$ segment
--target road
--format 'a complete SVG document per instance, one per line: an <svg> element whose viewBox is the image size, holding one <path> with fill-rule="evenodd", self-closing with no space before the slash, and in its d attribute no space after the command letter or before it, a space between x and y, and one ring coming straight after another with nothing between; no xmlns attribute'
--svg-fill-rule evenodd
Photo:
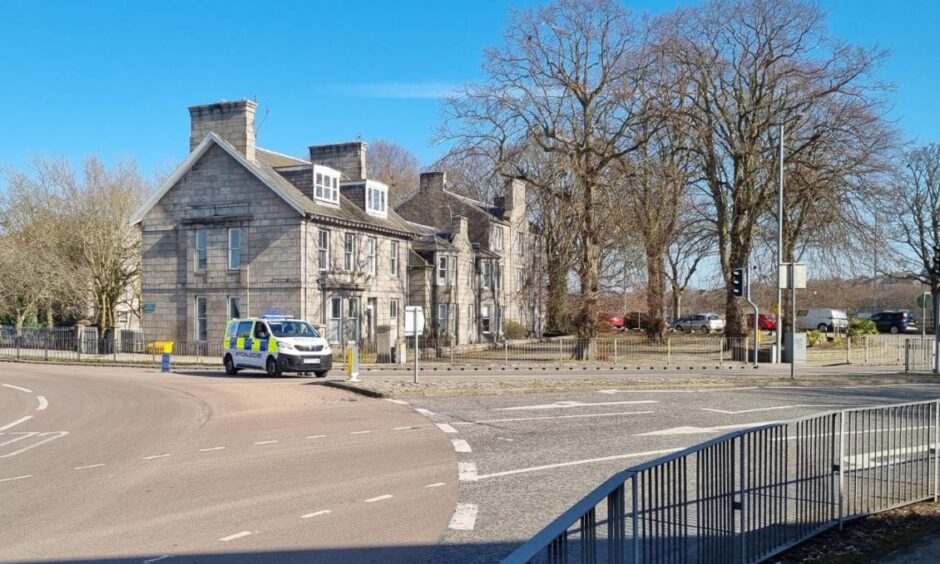
<svg viewBox="0 0 940 564"><path fill-rule="evenodd" d="M166 375L147 369L2 364L0 371L0 561L189 562L424 562L454 517L457 493L456 453L447 437L425 417L393 402L363 398L302 378L228 377L215 373L197 372Z"/></svg>
<svg viewBox="0 0 940 564"><path fill-rule="evenodd" d="M609 389L592 392L436 398L409 401L447 431L460 447L460 504L478 508L473 530L450 530L430 560L437 564L453 562L497 562L616 471L737 429L842 408L940 398L940 384L892 384L887 386L807 387L744 387L735 389L661 390Z"/></svg>

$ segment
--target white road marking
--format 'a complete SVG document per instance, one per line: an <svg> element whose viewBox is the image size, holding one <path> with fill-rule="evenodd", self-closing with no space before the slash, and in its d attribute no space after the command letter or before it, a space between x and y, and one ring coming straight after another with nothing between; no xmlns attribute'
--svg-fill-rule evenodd
<svg viewBox="0 0 940 564"><path fill-rule="evenodd" d="M599 390L597 393L612 395L620 393L691 393L714 392L742 391L760 389L758 386L750 386L748 387L720 388L687 389L613 389Z"/></svg>
<svg viewBox="0 0 940 564"><path fill-rule="evenodd" d="M439 429L445 433L454 434L458 433L456 429L450 425L445 423L439 423L435 425L439 428Z"/></svg>
<svg viewBox="0 0 940 564"><path fill-rule="evenodd" d="M478 510L477 504L458 503L455 512L449 525L449 528L455 530L473 530L474 528Z"/></svg>
<svg viewBox="0 0 940 564"><path fill-rule="evenodd" d="M105 463L97 463L99 464L94 464L90 465L75 467L74 470L80 470L96 468L105 466Z"/></svg>
<svg viewBox="0 0 940 564"><path fill-rule="evenodd" d="M310 436L306 436L305 439L315 439L324 438L327 436L325 435L312 435Z"/></svg>
<svg viewBox="0 0 940 564"><path fill-rule="evenodd" d="M21 418L0 428L0 431L4 431L11 428L16 426L33 418L32 414Z"/></svg>
<svg viewBox="0 0 940 564"><path fill-rule="evenodd" d="M373 503L375 502L393 498L394 496L390 494L387 494L383 495L368 499L364 500L365 503Z"/></svg>
<svg viewBox="0 0 940 564"><path fill-rule="evenodd" d="M199 449L199 452L208 452L222 450L226 448L225 446L216 446L218 447L205 448Z"/></svg>
<svg viewBox="0 0 940 564"><path fill-rule="evenodd" d="M446 485L444 482L436 482L438 483L434 483L424 486L424 488L434 488Z"/></svg>
<svg viewBox="0 0 940 564"><path fill-rule="evenodd" d="M48 406L48 402L44 396L40 395L37 398L39 404L37 408L38 411L45 410Z"/></svg>
<svg viewBox="0 0 940 564"><path fill-rule="evenodd" d="M732 414L732 415L765 411L784 410L789 409L800 408L835 407L839 407L841 406L830 404L801 404L799 405L790 405L762 408L757 408L733 411L735 410L724 410L709 408L700 408L704 411L726 414Z"/></svg>
<svg viewBox="0 0 940 564"><path fill-rule="evenodd" d="M169 555L161 555L161 556L149 559L143 561L143 564L153 564L160 561L167 559L172 557Z"/></svg>
<svg viewBox="0 0 940 564"><path fill-rule="evenodd" d="M467 482L472 481L477 481L478 479L477 467L475 463L471 462L458 462L458 477L459 481Z"/></svg>
<svg viewBox="0 0 940 564"><path fill-rule="evenodd" d="M606 417L632 415L648 414L655 413L655 411L638 411L636 412L616 412L593 414L579 414L552 416L543 416L519 418L508 418L483 420L468 422L455 422L455 425L466 425L511 422L521 421L544 420L557 419L580 418Z"/></svg>
<svg viewBox="0 0 940 564"><path fill-rule="evenodd" d="M236 539L241 538L248 536L252 534L250 531L243 531L236 533L218 539L223 542L228 542Z"/></svg>
<svg viewBox="0 0 940 564"><path fill-rule="evenodd" d="M25 479L33 477L32 475L22 475L20 476L0 479L0 482L4 482Z"/></svg>
<svg viewBox="0 0 940 564"><path fill-rule="evenodd" d="M35 438L46 437L41 440L20 449L0 456L0 459L5 458L12 457L62 437L69 433L64 431L57 432L52 432L38 433Z"/></svg>
<svg viewBox="0 0 940 564"><path fill-rule="evenodd" d="M414 408L414 411L427 417L431 417L435 414L429 410L421 408Z"/></svg>
<svg viewBox="0 0 940 564"><path fill-rule="evenodd" d="M578 401L561 401L548 404L530 405L496 409L495 411L539 410L560 409L603 406L610 405L631 405L661 403L656 400L636 400L632 401L598 402L591 403Z"/></svg>
<svg viewBox="0 0 940 564"><path fill-rule="evenodd" d="M510 475L525 473L584 464L609 461L632 458L652 456L676 452L683 449L676 448L619 455L566 462L512 470L481 475L477 475L475 479L480 480Z"/></svg>
<svg viewBox="0 0 940 564"><path fill-rule="evenodd" d="M256 445L262 445L278 443L280 441L278 440L268 440L264 441L257 441L252 444Z"/></svg>
<svg viewBox="0 0 940 564"><path fill-rule="evenodd" d="M350 432L351 435L366 434L373 432L370 430L364 430L362 431L358 431Z"/></svg>
<svg viewBox="0 0 940 564"><path fill-rule="evenodd" d="M387 401L401 405L408 405L408 402L401 400L389 398L386 398L386 402Z"/></svg>
<svg viewBox="0 0 940 564"><path fill-rule="evenodd" d="M169 453L164 453L166 454L155 455L144 457L140 460L150 460L168 457L171 455Z"/></svg>
<svg viewBox="0 0 940 564"><path fill-rule="evenodd" d="M421 427L411 426L404 426L400 427L396 427L392 429L398 431L405 430L417 429Z"/></svg>
<svg viewBox="0 0 940 564"><path fill-rule="evenodd" d="M6 387L7 388L17 390L26 393L33 393L33 391L26 388L8 384L0 384L0 386Z"/></svg>
<svg viewBox="0 0 940 564"><path fill-rule="evenodd" d="M461 453L471 453L472 451L470 446L466 440L460 439L452 439L451 441L454 448L456 452Z"/></svg>
<svg viewBox="0 0 940 564"><path fill-rule="evenodd" d="M764 422L757 422L741 424L707 427L684 426L644 433L637 434L634 436L661 436L672 435L695 434L712 433L729 430L757 427L779 423L776 421L768 421Z"/></svg>
<svg viewBox="0 0 940 564"><path fill-rule="evenodd" d="M11 432L10 435L19 435L19 436L1 443L0 442L0 447L2 447L16 442L39 434L39 432ZM0 432L0 435L8 434Z"/></svg>
<svg viewBox="0 0 940 564"><path fill-rule="evenodd" d="M331 513L331 510L322 510L306 514L301 516L301 519L308 519L314 517Z"/></svg>

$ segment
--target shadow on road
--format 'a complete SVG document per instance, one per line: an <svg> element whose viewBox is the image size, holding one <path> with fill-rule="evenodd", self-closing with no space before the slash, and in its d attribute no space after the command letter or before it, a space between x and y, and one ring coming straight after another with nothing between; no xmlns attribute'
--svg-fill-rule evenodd
<svg viewBox="0 0 940 564"><path fill-rule="evenodd" d="M247 552L230 552L179 554L146 554L130 557L113 557L41 560L30 560L30 562L56 563L141 564L223 563L227 564L244 563L344 563L387 563L416 564L426 562L438 564L471 562L476 563L498 562L517 547L518 543L468 543L464 544L388 546Z"/></svg>

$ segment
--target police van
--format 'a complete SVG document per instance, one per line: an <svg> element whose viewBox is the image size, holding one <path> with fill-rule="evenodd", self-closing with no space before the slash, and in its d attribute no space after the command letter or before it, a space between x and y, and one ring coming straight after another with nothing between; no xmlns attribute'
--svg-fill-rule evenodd
<svg viewBox="0 0 940 564"><path fill-rule="evenodd" d="M223 359L226 373L233 376L241 369L261 369L271 376L277 376L286 371L308 374L312 372L318 377L325 377L332 366L332 351L327 341L306 321L279 316L273 317L266 316L261 318L233 319L228 322L223 341Z"/></svg>

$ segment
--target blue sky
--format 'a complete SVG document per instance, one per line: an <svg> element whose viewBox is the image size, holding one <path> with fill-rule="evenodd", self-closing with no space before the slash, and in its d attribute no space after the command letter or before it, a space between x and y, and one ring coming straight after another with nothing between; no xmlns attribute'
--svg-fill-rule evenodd
<svg viewBox="0 0 940 564"><path fill-rule="evenodd" d="M433 129L440 117L439 96L456 84L480 78L481 48L497 43L511 6L532 4L518 1L294 2L224 2L29 1L4 0L0 20L0 106L5 114L0 131L0 164L24 166L32 155L64 156L76 160L94 152L109 162L124 155L136 158L145 174L169 169L184 158L188 148L188 106L222 99L257 98L260 118L270 110L258 133L259 145L278 151L300 155L308 145L344 140L386 138L400 142L429 164L443 151L432 143ZM886 46L895 52L879 76L896 84L892 116L907 136L922 141L940 141L940 115L933 100L940 89L938 34L940 30L940 3L924 0L889 2L870 0L824 1L834 34L857 43ZM644 0L626 4L639 11L659 12L687 2Z"/></svg>

